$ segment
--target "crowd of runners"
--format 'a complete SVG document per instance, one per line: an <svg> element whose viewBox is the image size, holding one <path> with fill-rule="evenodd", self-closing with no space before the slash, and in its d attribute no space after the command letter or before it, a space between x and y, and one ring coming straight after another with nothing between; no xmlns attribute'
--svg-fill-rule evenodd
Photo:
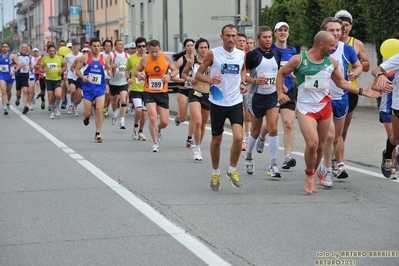
<svg viewBox="0 0 399 266"><path fill-rule="evenodd" d="M34 109L36 100L41 100L40 109L45 110L47 105L51 120L60 117L62 108L70 115L79 116L78 105L83 102L83 124L87 127L95 114L95 131L94 140L99 143L103 142L101 131L104 118L109 118L112 125L118 125L121 130L126 130L125 119L129 111L134 115L133 140L146 141L145 126L148 117L148 130L151 140L151 152L159 152L163 129L167 127L169 119L169 106L168 83L172 81L178 83L178 113L174 124L178 126L190 116L185 146L193 150L193 160L202 161L202 143L205 133L205 127L210 119L212 137L210 147L212 174L210 186L213 191L220 191L220 149L226 119L230 120L232 135L229 164L225 174L235 188L244 187L237 166L241 153L245 151L245 171L251 176L255 171L252 150L263 153L267 134L269 159L266 175L274 178L282 178L279 168L288 169L296 166L296 159L291 155L294 139L294 118L297 120L306 145L305 152L305 182L304 191L309 194L317 192L314 179L318 178L320 187L333 188L333 178L343 179L348 177L344 161L344 145L350 123L359 95L374 98L382 96L379 120L384 124L388 136L387 143L382 155L381 170L385 177L393 177L398 166L399 123L398 88L394 89L395 71L399 71L399 55L393 57L370 72L376 79L364 89L358 87L357 78L364 72L368 72L370 67L363 43L349 35L352 28L353 18L347 11L342 10L321 22L320 31L315 35L312 49L298 53L295 47L288 45L289 25L285 22L279 22L273 28L261 25L254 39L238 32L234 25L225 25L221 31L222 46L210 48L207 39L187 39L183 41L184 51L171 57L162 52L159 41L138 37L134 43L126 44L121 40L100 42L96 37L85 43L59 41L58 50L53 42L49 42L43 52L26 44L21 45L18 53L10 53L8 43L2 43L2 56L0 60L0 83L4 115L9 115L13 83L16 87L15 106L22 105L22 113L26 114ZM278 124L280 115L283 128L284 158L280 165L277 160L279 145Z"/></svg>

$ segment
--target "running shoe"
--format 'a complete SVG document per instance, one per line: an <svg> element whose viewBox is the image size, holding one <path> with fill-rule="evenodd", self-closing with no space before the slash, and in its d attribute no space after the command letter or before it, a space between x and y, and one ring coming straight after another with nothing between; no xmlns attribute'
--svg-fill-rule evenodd
<svg viewBox="0 0 399 266"><path fill-rule="evenodd" d="M177 115L175 118L175 125L178 126L179 126L181 122L178 120Z"/></svg>
<svg viewBox="0 0 399 266"><path fill-rule="evenodd" d="M335 171L335 175L333 171L334 176L339 179L344 179L348 177L348 175L346 171L345 166L344 164L340 164L336 167L338 168L336 172Z"/></svg>
<svg viewBox="0 0 399 266"><path fill-rule="evenodd" d="M125 124L125 122L121 120L120 123L120 129L126 129Z"/></svg>
<svg viewBox="0 0 399 266"><path fill-rule="evenodd" d="M399 155L398 153L395 157L395 162L394 162L396 170L399 170Z"/></svg>
<svg viewBox="0 0 399 266"><path fill-rule="evenodd" d="M53 113L50 114L50 119L54 119L55 118L55 114Z"/></svg>
<svg viewBox="0 0 399 266"><path fill-rule="evenodd" d="M195 145L192 139L188 140L186 142L186 148L193 148Z"/></svg>
<svg viewBox="0 0 399 266"><path fill-rule="evenodd" d="M72 114L73 108L73 106L71 105L69 106L68 107L67 112L68 114Z"/></svg>
<svg viewBox="0 0 399 266"><path fill-rule="evenodd" d="M101 135L95 135L95 142L98 143L103 143L103 139L102 139Z"/></svg>
<svg viewBox="0 0 399 266"><path fill-rule="evenodd" d="M32 105L28 105L29 110L31 111L35 110L34 109Z"/></svg>
<svg viewBox="0 0 399 266"><path fill-rule="evenodd" d="M9 112L10 109L10 104L11 103L7 102L6 107Z"/></svg>
<svg viewBox="0 0 399 266"><path fill-rule="evenodd" d="M66 102L63 101L61 105L61 109L66 109L66 104L67 106Z"/></svg>
<svg viewBox="0 0 399 266"><path fill-rule="evenodd" d="M35 99L39 99L41 96L40 92L38 95L37 93L37 97L36 95Z"/></svg>
<svg viewBox="0 0 399 266"><path fill-rule="evenodd" d="M247 173L251 175L253 174L255 167L254 169L253 158L246 158L245 161L245 168Z"/></svg>
<svg viewBox="0 0 399 266"><path fill-rule="evenodd" d="M325 179L323 181L323 186L327 188L332 188L333 186L333 182L331 176L332 178L332 173L327 171L325 174Z"/></svg>
<svg viewBox="0 0 399 266"><path fill-rule="evenodd" d="M154 143L151 149L151 152L159 152L159 144L155 143Z"/></svg>
<svg viewBox="0 0 399 266"><path fill-rule="evenodd" d="M163 135L160 129L158 132L158 142L162 141L163 137Z"/></svg>
<svg viewBox="0 0 399 266"><path fill-rule="evenodd" d="M4 115L8 115L8 109L6 108L4 108Z"/></svg>
<svg viewBox="0 0 399 266"><path fill-rule="evenodd" d="M333 156L331 160L331 164L333 176L334 175L335 177L338 170L337 162L335 156Z"/></svg>
<svg viewBox="0 0 399 266"><path fill-rule="evenodd" d="M28 106L24 106L22 114L23 113L24 114L28 113L29 109L29 107Z"/></svg>
<svg viewBox="0 0 399 266"><path fill-rule="evenodd" d="M316 172L316 174L319 179L319 185L323 187L330 188L334 187L333 186L333 183L331 178L332 174L333 173L329 172L321 171L320 167Z"/></svg>
<svg viewBox="0 0 399 266"><path fill-rule="evenodd" d="M41 109L44 110L45 108L45 101L42 101L41 104Z"/></svg>
<svg viewBox="0 0 399 266"><path fill-rule="evenodd" d="M90 118L85 117L83 120L83 122L85 126L89 125L90 121Z"/></svg>
<svg viewBox="0 0 399 266"><path fill-rule="evenodd" d="M61 108L56 108L56 114L55 112L56 117L60 117L61 114L60 109Z"/></svg>
<svg viewBox="0 0 399 266"><path fill-rule="evenodd" d="M78 117L79 115L77 108L78 107L74 107L73 111L74 109L74 113L75 117Z"/></svg>
<svg viewBox="0 0 399 266"><path fill-rule="evenodd" d="M391 175L391 179L393 180L397 180L396 169L397 168L392 168Z"/></svg>
<svg viewBox="0 0 399 266"><path fill-rule="evenodd" d="M294 167L296 166L296 162L295 158L293 158L289 156L290 157L285 157L282 164L282 168L285 169L291 169L289 168Z"/></svg>
<svg viewBox="0 0 399 266"><path fill-rule="evenodd" d="M112 125L115 125L117 120L117 118L118 117L114 116L115 112L112 117L111 122Z"/></svg>
<svg viewBox="0 0 399 266"><path fill-rule="evenodd" d="M32 99L32 104L34 105L36 102L36 100L34 96Z"/></svg>
<svg viewBox="0 0 399 266"><path fill-rule="evenodd" d="M382 152L382 158L381 167L381 171L384 176L388 178L390 177L393 165L392 164L392 160L390 159L385 159L385 148Z"/></svg>
<svg viewBox="0 0 399 266"><path fill-rule="evenodd" d="M246 140L243 140L242 143L242 149L240 150L245 151L246 151L248 146L248 144Z"/></svg>
<svg viewBox="0 0 399 266"><path fill-rule="evenodd" d="M273 177L277 178L281 178L281 175L278 168L277 164L273 164L272 166L271 164L267 171L267 175Z"/></svg>
<svg viewBox="0 0 399 266"><path fill-rule="evenodd" d="M211 183L210 181L210 186L211 190L216 192L220 190L221 186L220 183L220 174L212 174Z"/></svg>
<svg viewBox="0 0 399 266"><path fill-rule="evenodd" d="M194 153L193 157L195 161L202 161L202 159L201 150L199 149L193 149L193 153Z"/></svg>
<svg viewBox="0 0 399 266"><path fill-rule="evenodd" d="M233 187L238 188L242 188L243 186L242 182L240 180L240 176L236 169L235 171L229 172L227 169L226 173L226 177L231 181Z"/></svg>
<svg viewBox="0 0 399 266"><path fill-rule="evenodd" d="M138 128L133 128L133 132L132 137L134 140L138 140L139 136L138 132Z"/></svg>
<svg viewBox="0 0 399 266"><path fill-rule="evenodd" d="M103 110L104 116L105 118L109 118L109 114L108 109L107 107L103 107L105 108L105 113Z"/></svg>
<svg viewBox="0 0 399 266"><path fill-rule="evenodd" d="M142 132L138 134L138 140L141 141L146 141L147 139L143 133Z"/></svg>
<svg viewBox="0 0 399 266"><path fill-rule="evenodd" d="M16 106L19 106L20 102L20 97L17 97L15 103Z"/></svg>
<svg viewBox="0 0 399 266"><path fill-rule="evenodd" d="M316 174L319 180L319 185L322 186L323 186L323 182L325 179L325 172L323 171L321 171L320 167L316 172Z"/></svg>
<svg viewBox="0 0 399 266"><path fill-rule="evenodd" d="M258 153L263 153L264 147L265 139L262 139L259 137L256 144L256 149Z"/></svg>

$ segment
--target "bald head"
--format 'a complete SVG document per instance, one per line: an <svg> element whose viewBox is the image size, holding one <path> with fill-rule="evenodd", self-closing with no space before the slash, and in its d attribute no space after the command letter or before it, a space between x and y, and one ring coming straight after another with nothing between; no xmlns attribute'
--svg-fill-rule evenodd
<svg viewBox="0 0 399 266"><path fill-rule="evenodd" d="M330 38L334 39L333 35L330 33L326 31L320 31L315 35L314 40L314 44L324 43Z"/></svg>

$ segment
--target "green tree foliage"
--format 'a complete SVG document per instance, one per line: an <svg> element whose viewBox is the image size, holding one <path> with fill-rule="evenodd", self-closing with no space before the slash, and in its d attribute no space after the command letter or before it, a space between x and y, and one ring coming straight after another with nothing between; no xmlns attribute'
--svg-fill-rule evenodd
<svg viewBox="0 0 399 266"><path fill-rule="evenodd" d="M399 31L399 2L395 1L379 0L380 1L358 0L364 8L364 13L361 17L364 19L364 23L368 36L367 40L375 44L378 59L378 63L382 63L382 58L380 54L380 47L383 42L387 39L391 38L393 34L398 33Z"/></svg>
<svg viewBox="0 0 399 266"><path fill-rule="evenodd" d="M318 31L323 20L327 17L334 16L337 11L343 9L347 10L352 16L354 21L350 35L355 37L364 42L371 42L375 44L380 63L381 57L379 52L379 48L383 41L391 37L395 32L399 32L399 1L394 1L380 0L376 1L366 0L353 0L349 1L345 0L275 0L272 6L266 6L263 10L260 20L260 24L265 25L269 25L272 29L276 23L280 21L284 21L288 23L290 27L290 34L289 43L299 49L303 46L308 47L312 45L314 36Z"/></svg>

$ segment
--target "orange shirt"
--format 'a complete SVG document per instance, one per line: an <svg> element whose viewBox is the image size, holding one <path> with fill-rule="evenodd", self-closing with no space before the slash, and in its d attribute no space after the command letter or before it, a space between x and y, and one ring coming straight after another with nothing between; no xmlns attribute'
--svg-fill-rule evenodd
<svg viewBox="0 0 399 266"><path fill-rule="evenodd" d="M159 58L155 60L151 58L151 57L148 53L147 58L147 63L145 67L146 79L145 78L144 90L145 92L154 93L164 93L168 92L168 82L162 82L162 76L168 73L168 65L165 59L165 55L161 51Z"/></svg>

